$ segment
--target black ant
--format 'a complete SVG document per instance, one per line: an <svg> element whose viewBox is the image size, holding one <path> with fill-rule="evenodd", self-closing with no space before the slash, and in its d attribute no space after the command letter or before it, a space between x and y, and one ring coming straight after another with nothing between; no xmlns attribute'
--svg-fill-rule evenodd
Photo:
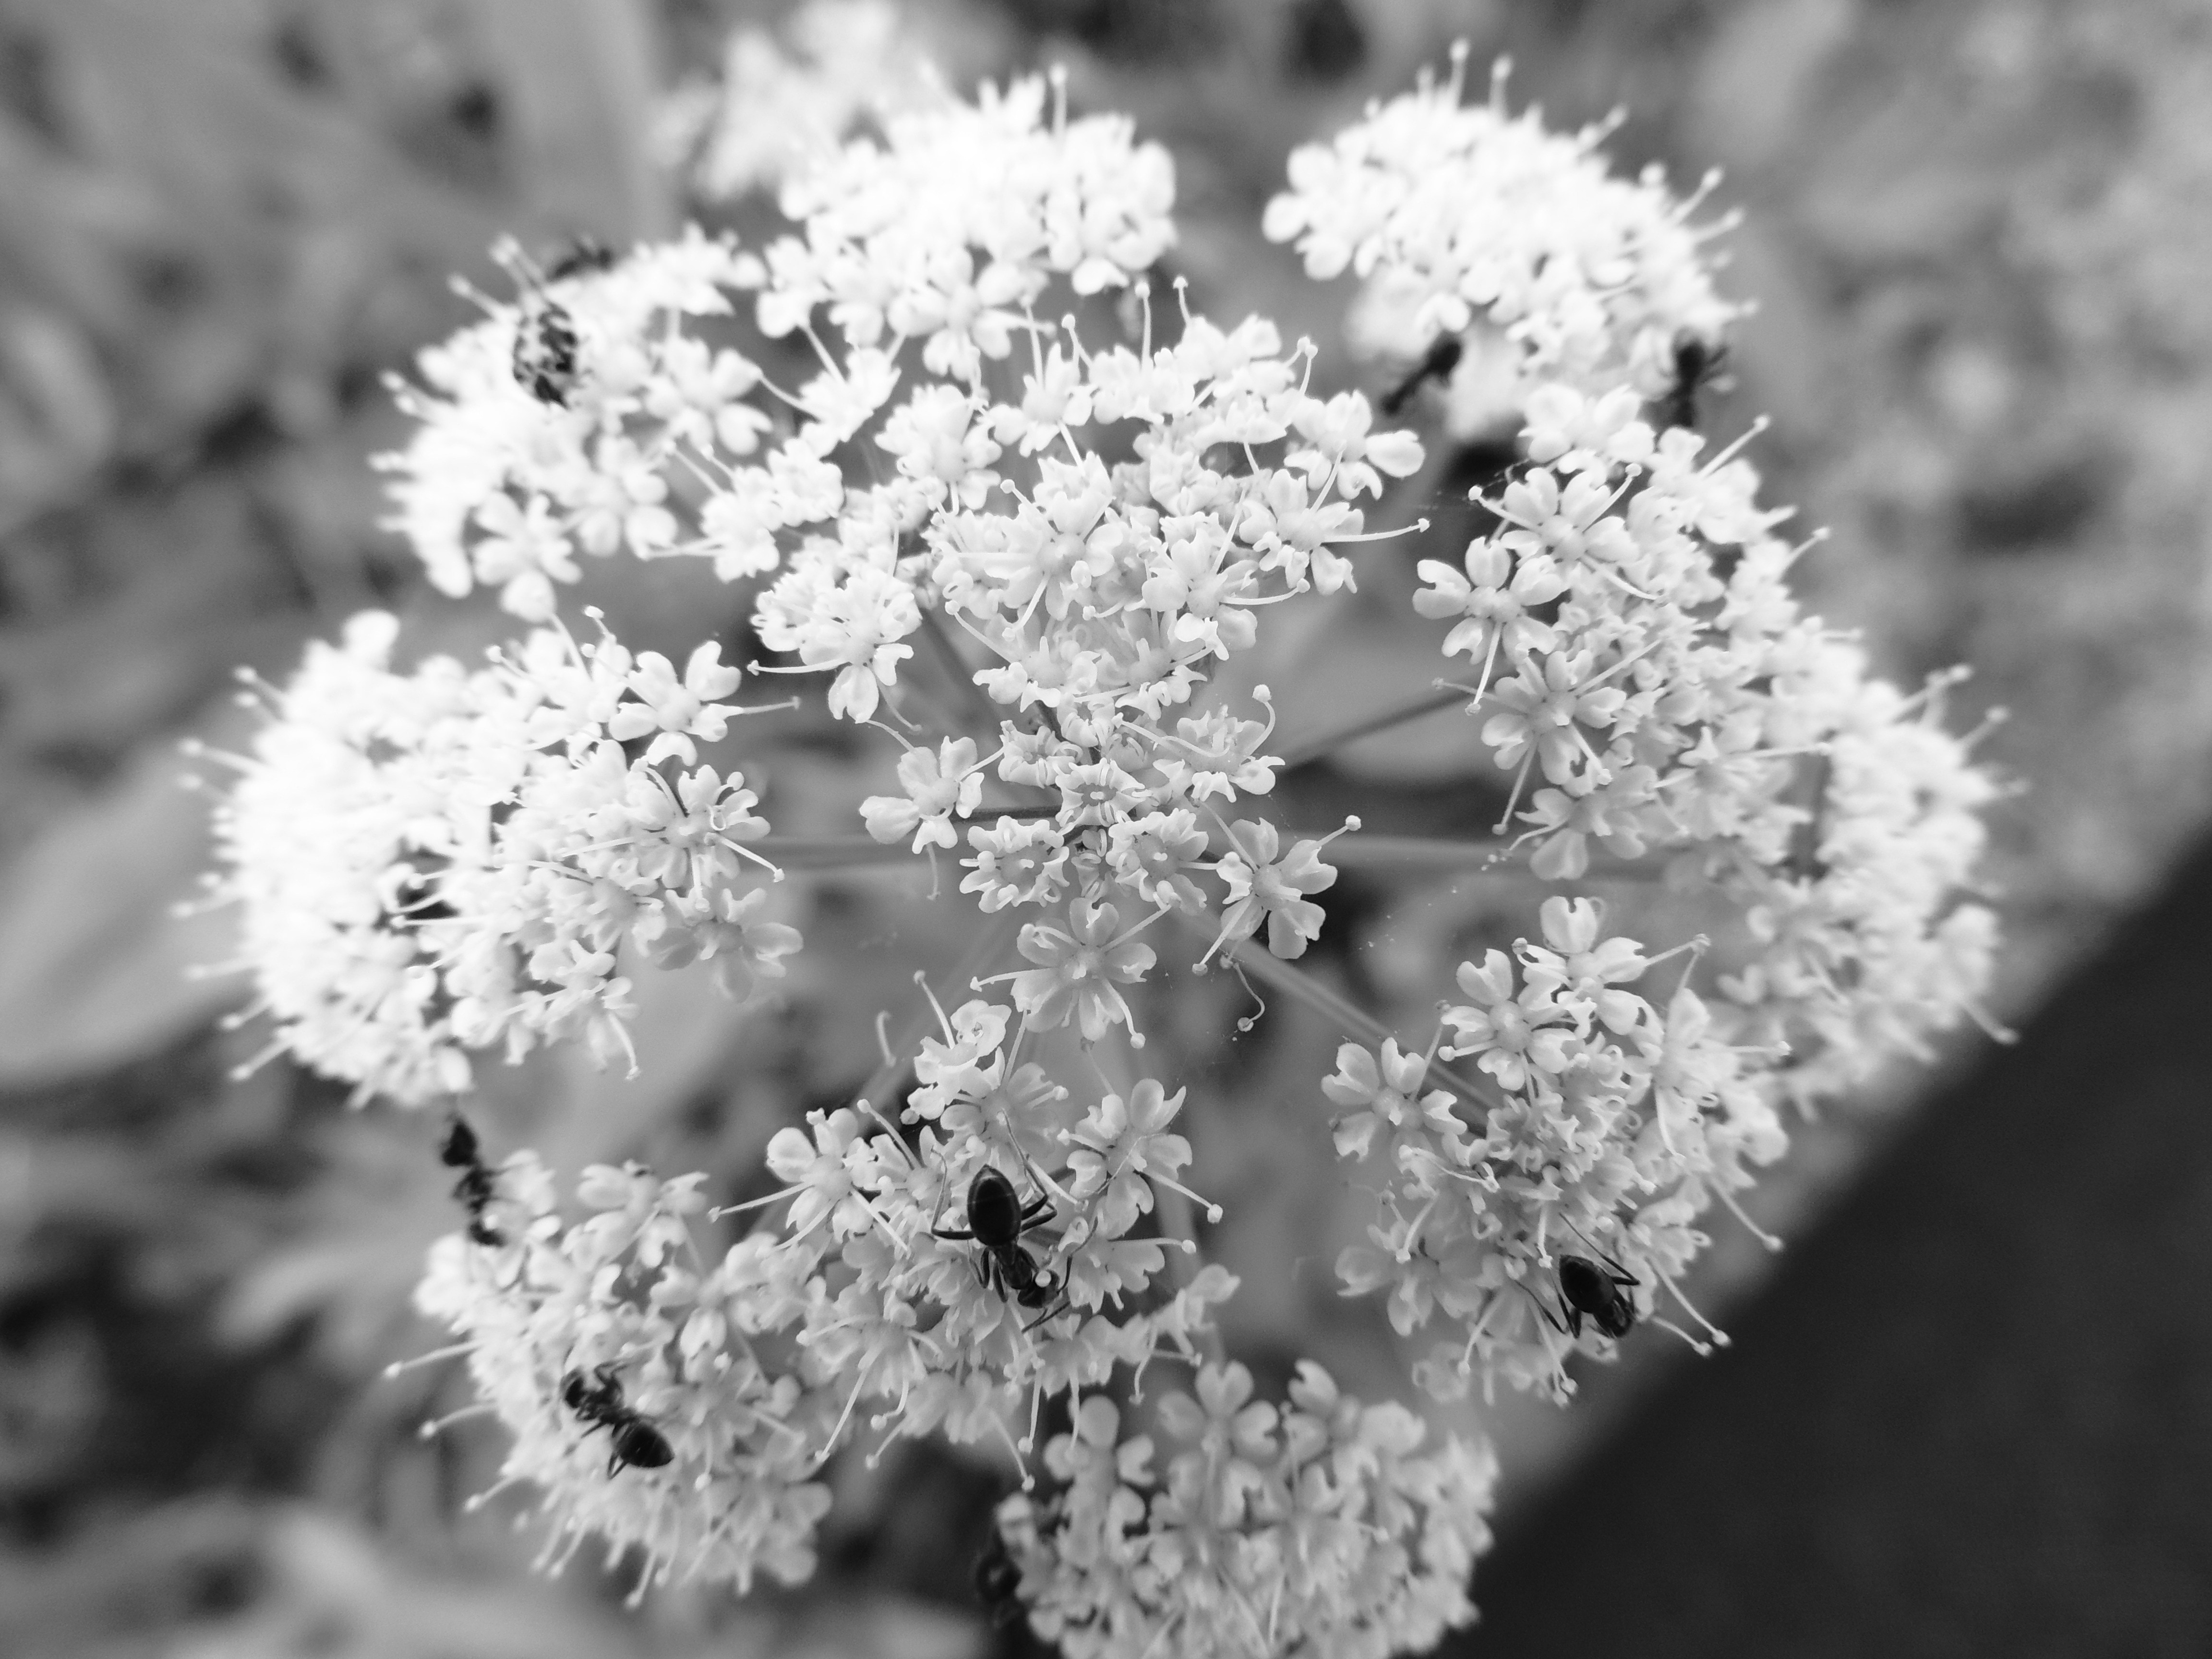
<svg viewBox="0 0 2212 1659"><path fill-rule="evenodd" d="M559 302L536 292L526 295L516 327L510 364L514 380L543 403L565 407L580 376L577 358L580 343L570 313Z"/></svg>
<svg viewBox="0 0 2212 1659"><path fill-rule="evenodd" d="M655 1425L625 1404L622 1388L611 1365L601 1365L595 1370L596 1387L587 1382L581 1370L570 1370L562 1379L562 1401L577 1416L596 1429L604 1426L611 1431L612 1448L607 1470L609 1477L623 1467L657 1468L668 1465L674 1458L674 1449Z"/></svg>
<svg viewBox="0 0 2212 1659"><path fill-rule="evenodd" d="M573 239L565 251L546 269L545 280L550 283L586 273L605 272L617 263L614 252L597 239L588 234L580 234Z"/></svg>
<svg viewBox="0 0 2212 1659"><path fill-rule="evenodd" d="M594 238L580 235L541 276L532 271L528 261L516 250L509 261L524 291L510 362L514 379L541 402L565 407L578 381L580 342L570 312L545 291L546 284L586 273L607 270L616 263L613 252Z"/></svg>
<svg viewBox="0 0 2212 1659"><path fill-rule="evenodd" d="M1463 342L1458 335L1446 333L1431 343L1419 363L1380 401L1381 413L1395 417L1421 386L1430 380L1446 381L1456 369L1463 353Z"/></svg>
<svg viewBox="0 0 2212 1659"><path fill-rule="evenodd" d="M436 889L421 875L410 873L394 888L388 911L404 925L419 926L425 923L453 919L457 914L439 895Z"/></svg>
<svg viewBox="0 0 2212 1659"><path fill-rule="evenodd" d="M1537 1305L1549 1322L1571 1338L1579 1339L1586 1316L1602 1334L1617 1340L1628 1335L1639 1317L1632 1299L1622 1291L1639 1286L1642 1282L1603 1250L1597 1251L1606 1267L1578 1255L1562 1255L1557 1275L1565 1321L1563 1325L1539 1299Z"/></svg>
<svg viewBox="0 0 2212 1659"><path fill-rule="evenodd" d="M972 1578L977 1598L989 1617L994 1629L1002 1629L1021 1616L1024 1611L1019 1595L1022 1575L995 1523L989 1538L973 1565Z"/></svg>
<svg viewBox="0 0 2212 1659"><path fill-rule="evenodd" d="M1672 349L1674 383L1658 400L1662 428L1695 428L1697 422L1696 398L1700 387L1717 382L1729 355L1726 342L1710 341L1686 329L1676 335Z"/></svg>
<svg viewBox="0 0 2212 1659"><path fill-rule="evenodd" d="M471 1127L457 1115L453 1116L441 1147L441 1159L447 1166L462 1170L453 1195L465 1206L470 1216L469 1236L475 1243L495 1248L505 1242L503 1235L486 1219L485 1212L496 1195L494 1173L482 1162L478 1140Z"/></svg>
<svg viewBox="0 0 2212 1659"><path fill-rule="evenodd" d="M986 1165L973 1177L967 1197L968 1229L933 1227L933 1237L951 1241L974 1240L984 1252L975 1267L981 1283L1027 1309L1044 1310L1024 1329L1032 1329L1068 1308L1064 1281L1042 1268L1019 1240L1022 1234L1042 1224L1052 1200L1044 1193L1024 1206L1011 1181L997 1169ZM1060 1298L1057 1306L1051 1305L1055 1294Z"/></svg>

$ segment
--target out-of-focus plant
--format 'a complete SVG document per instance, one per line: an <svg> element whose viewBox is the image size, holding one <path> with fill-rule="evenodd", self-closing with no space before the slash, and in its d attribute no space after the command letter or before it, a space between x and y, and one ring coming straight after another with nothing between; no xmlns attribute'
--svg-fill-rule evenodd
<svg viewBox="0 0 2212 1659"><path fill-rule="evenodd" d="M1607 171L1601 141L1463 94L1453 70L1295 155L1264 223L1318 281L1355 273L1365 337L1403 360L1382 411L1262 317L1212 321L1164 272L1176 236L1170 159L1115 116L1072 117L1059 76L880 106L872 135L830 143L863 100L823 69L811 155L775 161L788 229L756 249L711 234L506 259L518 291L422 361L392 471L396 522L444 593L492 590L527 630L481 660L405 656L394 618L365 613L277 688L217 821L270 1043L372 1097L440 1108L464 1224L434 1246L417 1305L453 1329L484 1410L512 1436L502 1480L538 1492L554 1564L593 1539L640 1559L639 1581L801 1582L842 1469L929 1436L1018 1468L980 1586L1071 1654L1409 1650L1467 1620L1495 1458L1397 1402L1361 1404L1306 1357L1273 1399L1228 1349L1210 1151L1234 1163L1206 1063L1292 1020L1336 1043L1334 1071L1277 1079L1266 1133L1333 1152L1364 1212L1336 1264L1343 1292L1382 1299L1420 1389L1439 1402L1497 1383L1566 1401L1575 1366L1652 1325L1718 1341L1678 1285L1706 1220L1785 1151L1784 1110L1835 1094L1978 1007L1995 933L1969 890L1991 782L1942 721L1944 678L1902 694L1790 594L1790 544L1742 451L1698 432L1698 392L1738 312L1712 285L1698 202ZM860 1087L767 1138L760 1182L599 1163L568 1188L537 1152L485 1150L473 1101L498 1062L567 1042L651 1077L654 990L670 973L710 976L742 1008L780 1007L831 1084L879 1060ZM1402 822L1385 794L1321 822L1301 769L1455 705L1480 819ZM713 572L750 619L666 653L625 646L598 613L562 614L588 560ZM1405 696L1304 695L1349 638L1395 665L1439 652ZM1437 442L1501 421L1514 448L1493 475L1450 484ZM1405 935L1380 986L1341 937L1364 915L1365 942ZM1438 546L1422 513L1466 494L1474 532ZM764 176L757 149L708 146L720 183ZM891 1003L902 943L919 988Z"/></svg>

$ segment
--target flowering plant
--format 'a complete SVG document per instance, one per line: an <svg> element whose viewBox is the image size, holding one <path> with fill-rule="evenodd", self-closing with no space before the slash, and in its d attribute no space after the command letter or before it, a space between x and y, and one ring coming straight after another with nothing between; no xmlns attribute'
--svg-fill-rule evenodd
<svg viewBox="0 0 2212 1659"><path fill-rule="evenodd" d="M280 689L218 823L275 1045L374 1098L446 1110L466 1224L434 1249L417 1304L455 1332L479 1395L514 1436L505 1476L541 1493L556 1561L589 1537L642 1557L641 1581L805 1579L837 1454L919 1435L1006 1453L1022 1472L980 1583L1071 1655L1407 1651L1464 1620L1496 1462L1395 1401L1362 1405L1310 1359L1268 1401L1218 1327L1238 1279L1206 1253L1202 1083L1172 1071L1173 994L1224 973L1329 1026L1342 1046L1284 1118L1340 1159L1370 1213L1335 1267L1345 1295L1380 1297L1433 1401L1504 1384L1566 1400L1577 1355L1602 1358L1641 1323L1717 1340L1679 1288L1702 1225L1786 1150L1785 1119L1974 1011L1995 943L1991 913L1966 898L1992 783L1942 722L1943 679L1904 695L1790 594L1795 558L1740 441L1713 452L1695 427L1697 383L1739 311L1713 289L1697 201L1607 173L1596 131L1560 137L1492 96L1470 106L1454 70L1296 155L1264 224L1320 280L1357 275L1354 333L1408 366L1379 406L1261 317L1222 325L1157 277L1176 242L1170 160L1115 117L1072 118L1059 76L907 105L786 179L787 234L755 251L705 234L540 270L510 249L520 294L423 358L392 476L397 520L444 593L491 588L526 631L477 667L437 655L401 668L393 619L364 615ZM562 1189L533 1152L488 1161L465 1115L484 1060L573 1038L633 1068L640 977L702 963L739 1004L775 999L834 884L911 866L970 936L964 967L919 989L930 1020L852 1095L767 1142L769 1193L716 1208L707 1176L596 1165ZM1456 704L1473 715L1505 802L1488 832L1411 836L1371 811L1317 825L1285 780L1346 743ZM1263 639L1398 590L1395 626L1445 670L1433 690L1316 731L1279 730ZM1386 1019L1328 947L1344 872L1386 906L1443 871L1481 890L1481 936L1436 969L1425 1030ZM750 600L751 642L699 639L682 664L562 615L584 559L700 560ZM846 834L776 834L778 777L746 739L789 705L732 701L767 674L826 687L811 731L879 769ZM1516 459L1472 489L1478 533L1445 548L1401 507L1440 498L1455 441L1504 416Z"/></svg>

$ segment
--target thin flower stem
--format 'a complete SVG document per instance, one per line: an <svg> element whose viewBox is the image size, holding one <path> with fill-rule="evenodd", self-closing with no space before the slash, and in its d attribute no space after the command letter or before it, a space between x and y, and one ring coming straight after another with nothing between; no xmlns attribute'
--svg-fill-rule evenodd
<svg viewBox="0 0 2212 1659"><path fill-rule="evenodd" d="M1341 867L1375 871L1454 870L1470 866L1495 866L1497 873L1540 879L1523 865L1504 863L1514 842L1500 836L1469 839L1358 834L1346 837L1333 847L1328 861ZM1586 874L1575 879L1657 880L1663 873L1663 862L1652 858L1626 859L1593 851Z"/></svg>
<svg viewBox="0 0 2212 1659"><path fill-rule="evenodd" d="M972 813L955 817L953 822L963 823L994 822L1001 817L1026 821L1055 817L1061 811L1062 802L1055 802L1015 805L983 803Z"/></svg>
<svg viewBox="0 0 2212 1659"><path fill-rule="evenodd" d="M975 681L974 672L963 659L940 615L929 606L921 607L921 629L938 654L947 676L954 682L957 700L965 715L984 733L994 733L1003 720L1000 709L982 687Z"/></svg>
<svg viewBox="0 0 2212 1659"><path fill-rule="evenodd" d="M1396 1033L1310 974L1291 966L1254 941L1247 940L1231 947L1224 955L1235 960L1250 975L1255 976L1282 994L1306 1006L1345 1031L1378 1048L1384 1040L1395 1041ZM1425 1062L1431 1075L1468 1101L1493 1109L1504 1103L1494 1089L1477 1085L1431 1056Z"/></svg>
<svg viewBox="0 0 2212 1659"><path fill-rule="evenodd" d="M751 844L775 858L784 869L797 872L825 872L910 865L917 859L904 841L886 844L878 843L866 836L766 837Z"/></svg>
<svg viewBox="0 0 2212 1659"><path fill-rule="evenodd" d="M1325 734L1288 746L1282 760L1285 770L1324 757L1352 741L1438 711L1455 702L1468 702L1468 693L1463 688L1434 686L1410 702L1382 711Z"/></svg>
<svg viewBox="0 0 2212 1659"><path fill-rule="evenodd" d="M921 1039L939 1028L936 1004L925 994L918 1008L909 1006L889 1046L892 1057L874 1069L854 1097L880 1108L908 1075ZM947 983L963 988L1006 949L1019 927L1018 915L1011 909L988 919L977 931L957 961L948 972Z"/></svg>
<svg viewBox="0 0 2212 1659"><path fill-rule="evenodd" d="M1181 1277L1184 1286L1192 1284L1206 1266L1206 1257L1196 1237L1196 1210L1192 1200L1182 1189L1153 1182L1156 1212L1163 1235L1187 1247L1178 1253L1186 1256L1186 1270ZM1212 1364L1225 1365L1228 1358L1223 1337L1218 1325L1209 1319L1194 1334Z"/></svg>

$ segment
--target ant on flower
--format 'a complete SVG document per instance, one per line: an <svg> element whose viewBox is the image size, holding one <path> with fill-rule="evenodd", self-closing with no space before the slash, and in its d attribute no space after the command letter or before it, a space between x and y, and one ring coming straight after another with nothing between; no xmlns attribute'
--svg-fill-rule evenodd
<svg viewBox="0 0 2212 1659"><path fill-rule="evenodd" d="M1431 380L1448 382L1457 368L1465 349L1461 337L1446 332L1431 344L1420 362L1379 401L1380 412L1388 416L1396 417L1423 384Z"/></svg>
<svg viewBox="0 0 2212 1659"><path fill-rule="evenodd" d="M1019 1567L1013 1560L1002 1534L994 1522L988 1541L975 1559L971 1575L977 1598L995 1629L1001 1630L1021 1616L1024 1611L1019 1594L1022 1579Z"/></svg>
<svg viewBox="0 0 2212 1659"><path fill-rule="evenodd" d="M1686 329L1676 336L1672 347L1673 383L1658 401L1662 428L1695 428L1697 422L1696 397L1701 387L1718 385L1729 352L1725 342L1711 342Z"/></svg>
<svg viewBox="0 0 2212 1659"><path fill-rule="evenodd" d="M462 1172L453 1189L453 1196L464 1205L470 1217L469 1237L475 1244L495 1248L505 1243L504 1236L486 1219L486 1210L496 1194L494 1174L482 1161L478 1140L472 1128L457 1114L452 1118L439 1153L442 1163Z"/></svg>
<svg viewBox="0 0 2212 1659"><path fill-rule="evenodd" d="M950 1241L975 1241L983 1251L975 1266L981 1283L1029 1310L1043 1310L1023 1329L1030 1331L1068 1308L1064 1280L1042 1268L1021 1242L1021 1235L1042 1224L1050 1207L1050 1195L1042 1193L1025 1206L1007 1176L987 1164L972 1179L966 1200L969 1229L932 1226L932 1236Z"/></svg>
<svg viewBox="0 0 2212 1659"><path fill-rule="evenodd" d="M546 284L589 271L605 270L614 263L611 252L594 239L580 236L540 276L517 247L507 247L502 260L516 279L523 296L512 349L511 366L514 380L541 402L564 408L579 380L579 339L571 313L545 291Z"/></svg>
<svg viewBox="0 0 2212 1659"><path fill-rule="evenodd" d="M572 1369L563 1376L562 1399L571 1412L591 1425L586 1433L603 1426L611 1431L612 1447L607 1470L609 1477L624 1466L658 1469L672 1462L675 1451L662 1432L648 1419L627 1405L613 1366L606 1364L595 1369L596 1386L587 1382L582 1371Z"/></svg>
<svg viewBox="0 0 2212 1659"><path fill-rule="evenodd" d="M1578 1340L1586 1317L1604 1334L1617 1340L1630 1334L1638 1317L1633 1300L1622 1291L1640 1286L1641 1281L1601 1249L1605 1267L1580 1255L1566 1255L1560 1258L1558 1278L1565 1323L1553 1320L1555 1328ZM1547 1319L1552 1318L1549 1309L1544 1309Z"/></svg>

